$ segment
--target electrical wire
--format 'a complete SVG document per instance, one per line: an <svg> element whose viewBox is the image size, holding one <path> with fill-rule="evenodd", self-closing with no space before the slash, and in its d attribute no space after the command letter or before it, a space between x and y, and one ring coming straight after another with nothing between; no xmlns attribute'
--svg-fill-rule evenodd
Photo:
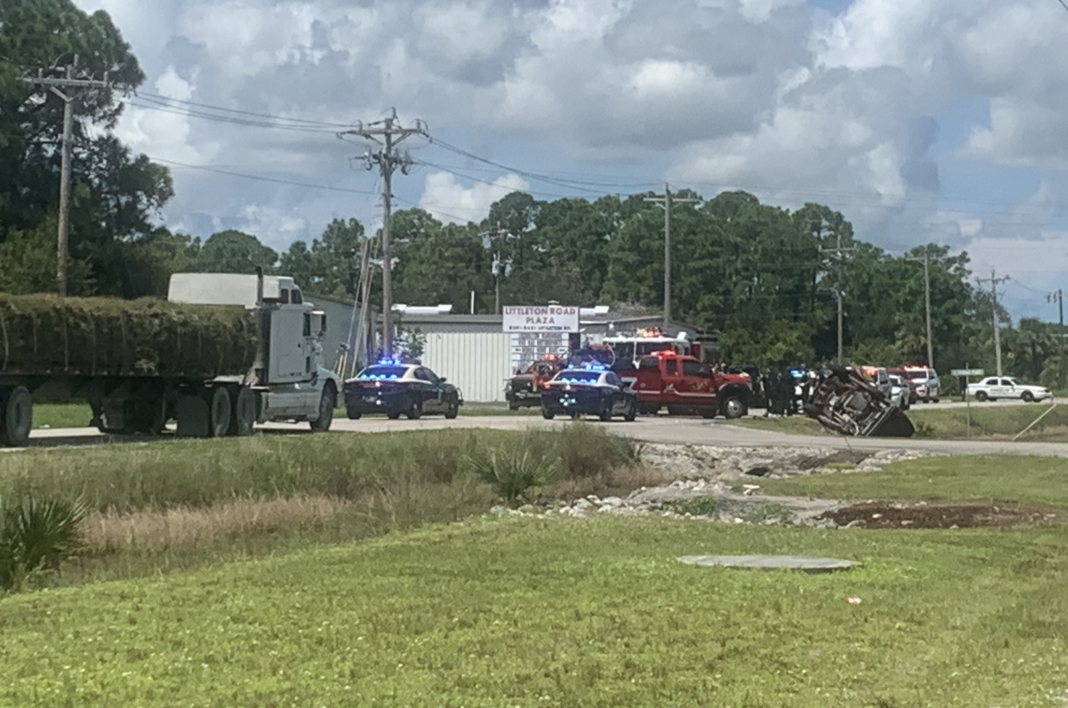
<svg viewBox="0 0 1068 708"><path fill-rule="evenodd" d="M348 124L325 122L306 119L285 117L244 110L228 108L142 92L135 92L135 96L148 100L159 102L175 103L200 108L246 116L262 118L278 122L284 121L314 126L337 128L343 128L352 127Z"/></svg>
<svg viewBox="0 0 1068 708"><path fill-rule="evenodd" d="M309 134L334 135L336 130L308 126L292 125L285 125L228 116L221 116L203 112L188 110L158 102L154 105L140 103L130 99L121 99L125 105L145 110L149 110L224 123L252 127L257 127Z"/></svg>
<svg viewBox="0 0 1068 708"><path fill-rule="evenodd" d="M375 194L371 191L337 187L326 185L300 182L238 172L202 165L194 165L146 155L151 161L186 169L199 170L224 175L273 183L292 186L338 192L364 195Z"/></svg>

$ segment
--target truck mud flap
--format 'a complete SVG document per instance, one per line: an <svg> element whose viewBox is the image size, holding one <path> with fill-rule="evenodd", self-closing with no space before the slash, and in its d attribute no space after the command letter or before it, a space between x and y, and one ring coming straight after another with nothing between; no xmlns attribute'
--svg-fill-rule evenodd
<svg viewBox="0 0 1068 708"><path fill-rule="evenodd" d="M867 434L868 437L911 438L915 432L915 428L911 420L898 407L892 407L875 423Z"/></svg>

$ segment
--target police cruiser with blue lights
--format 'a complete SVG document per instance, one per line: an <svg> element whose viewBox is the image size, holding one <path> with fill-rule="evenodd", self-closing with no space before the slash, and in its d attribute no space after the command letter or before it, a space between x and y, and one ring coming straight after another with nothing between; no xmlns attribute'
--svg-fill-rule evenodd
<svg viewBox="0 0 1068 708"><path fill-rule="evenodd" d="M450 419L456 418L463 402L460 390L425 366L417 363L407 363L397 358L385 358L362 370L353 378L346 381L343 388L348 419L358 419L367 414L383 414L394 420L403 415L412 420L420 418L423 414L441 414Z"/></svg>
<svg viewBox="0 0 1068 708"><path fill-rule="evenodd" d="M635 420L638 410L638 396L633 390L626 386L617 374L604 365L592 363L579 368L570 368L560 371L549 381L542 385L541 404L544 419L552 419L557 415L568 415L574 420L586 415L593 415L606 422L615 416L621 416L628 422Z"/></svg>

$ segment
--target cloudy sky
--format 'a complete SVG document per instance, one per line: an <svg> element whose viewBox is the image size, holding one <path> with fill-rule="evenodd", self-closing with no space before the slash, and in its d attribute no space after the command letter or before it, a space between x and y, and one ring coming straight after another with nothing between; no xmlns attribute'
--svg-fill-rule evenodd
<svg viewBox="0 0 1068 708"><path fill-rule="evenodd" d="M203 236L223 228L247 229L277 249L318 235L330 218L354 216L373 226L381 219L380 184L358 159L365 144L338 140L338 126L381 120L393 106L406 126L423 119L434 137L498 167L414 137L409 143L418 168L394 182L397 208L420 205L444 220L481 220L491 202L518 188L544 199L663 189L663 181L710 196L728 187L750 190L768 202L792 208L811 200L829 204L852 220L859 236L896 253L931 240L970 252L977 275L1008 274L1004 300L1015 316L1058 317L1046 296L1068 275L1068 11L1056 0L224 0L75 0L85 10L107 9L139 57L148 79L124 116L119 135L134 148L172 166L178 193L163 215L167 225Z"/></svg>

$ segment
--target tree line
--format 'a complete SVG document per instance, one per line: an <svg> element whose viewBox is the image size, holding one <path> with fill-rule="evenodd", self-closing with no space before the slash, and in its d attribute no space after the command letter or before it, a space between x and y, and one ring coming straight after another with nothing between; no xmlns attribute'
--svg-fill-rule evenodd
<svg viewBox="0 0 1068 708"><path fill-rule="evenodd" d="M20 293L54 291L62 101L20 80L27 67L65 66L76 54L83 69L112 77L113 90L90 93L77 104L70 237L69 293L133 298L164 295L170 273L195 271L254 272L256 267L293 276L308 293L349 299L357 290L364 239L378 240L356 219L335 220L312 242L298 241L279 254L253 235L230 230L199 239L157 226L158 212L174 194L169 170L124 146L111 132L122 110L119 93L136 88L145 79L134 55L105 12L84 13L69 0L12 0L0 6L0 291ZM792 211L763 203L746 192L724 192L704 201L676 205L672 213L673 313L676 320L701 329L718 330L724 355L733 362L763 365L829 361L837 356L836 296L843 294L845 354L852 361L890 365L927 360L922 256L929 258L934 356L939 371L966 366L993 369L993 303L989 293L972 285L968 256L932 242L898 257L856 236L846 215L814 203ZM393 214L395 302L453 305L455 312L467 312L474 291L476 313L491 313L500 304L564 303L659 311L663 304L663 211L640 195L543 201L518 191L496 202L479 224L444 223L421 208ZM1028 318L1001 331L1005 372L1059 387L1068 387L1065 333L1057 326ZM373 269L372 301L380 302L381 276ZM840 243L849 255L838 260L831 250Z"/></svg>

